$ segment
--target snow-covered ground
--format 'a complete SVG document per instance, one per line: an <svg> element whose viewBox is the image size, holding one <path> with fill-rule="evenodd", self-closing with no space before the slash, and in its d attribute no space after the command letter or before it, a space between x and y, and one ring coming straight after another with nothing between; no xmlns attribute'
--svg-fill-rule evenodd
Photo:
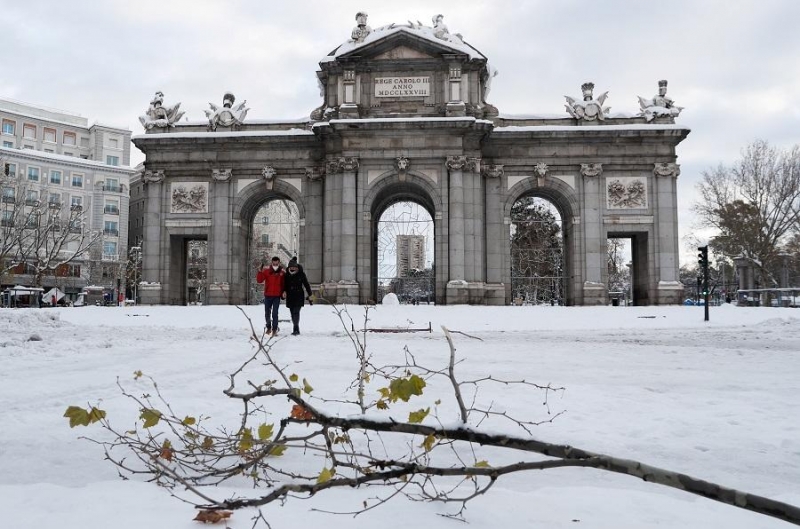
<svg viewBox="0 0 800 529"><path fill-rule="evenodd" d="M433 327L434 333L368 335L370 350L383 361L401 361L405 345L426 365L444 365L449 352L440 325L481 337L482 342L455 335L463 376L491 375L564 386L567 391L550 401L552 409L567 411L552 423L534 428L536 438L638 460L800 506L800 313L793 309L713 307L710 323L703 323L701 307L584 308L381 306L371 313L370 327ZM121 481L98 447L78 436L103 434L98 426L70 429L63 413L67 406L100 403L114 424L132 425L137 415L116 388L116 376L131 390L138 387L132 373L138 369L153 377L177 410L210 415L221 422L235 420L239 406L220 393L228 384L227 375L252 353L247 319L234 307L85 308L0 310L0 506L3 527L18 529L177 529L198 527L192 506L177 501L156 486L136 480ZM788 527L783 522L621 475L576 468L518 474L501 480L489 493L471 503L465 515L472 527L610 528L705 528L748 529ZM459 522L438 516L449 507L398 499L355 518L310 510L354 511L371 491L340 490L264 509L274 528L318 527L461 527ZM320 392L337 398L352 380L355 369L353 349L331 307L315 306L303 309L303 335L280 339L273 350L282 360L297 360L297 368ZM545 418L540 394L513 392L502 386L482 389L481 399L496 401L515 416ZM251 527L250 512L236 512L228 526L239 529ZM263 309L249 306L244 311L262 326ZM455 408L439 407L440 420L456 420ZM364 316L361 307L349 308L356 321Z"/></svg>

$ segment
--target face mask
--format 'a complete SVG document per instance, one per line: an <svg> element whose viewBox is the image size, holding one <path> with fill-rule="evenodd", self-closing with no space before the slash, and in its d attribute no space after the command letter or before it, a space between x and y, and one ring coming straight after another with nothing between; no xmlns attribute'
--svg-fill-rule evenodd
<svg viewBox="0 0 800 529"><path fill-rule="evenodd" d="M288 269L288 271L290 274L294 274L298 272L298 269L292 268L290 269Z"/></svg>
<svg viewBox="0 0 800 529"><path fill-rule="evenodd" d="M278 270L279 266L280 265L273 264L272 267L273 270L276 271Z"/></svg>

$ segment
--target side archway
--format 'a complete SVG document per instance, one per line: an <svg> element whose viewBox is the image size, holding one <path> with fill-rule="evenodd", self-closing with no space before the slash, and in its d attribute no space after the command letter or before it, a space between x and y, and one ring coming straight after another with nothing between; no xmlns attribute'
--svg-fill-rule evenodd
<svg viewBox="0 0 800 529"><path fill-rule="evenodd" d="M503 282L506 286L506 303L523 302L573 305L577 303L581 274L581 268L575 256L580 255L580 238L577 233L579 205L575 189L559 179L549 178L541 185L536 177L530 177L518 183L510 189L503 207L507 227L503 256L507 259L503 272Z"/></svg>

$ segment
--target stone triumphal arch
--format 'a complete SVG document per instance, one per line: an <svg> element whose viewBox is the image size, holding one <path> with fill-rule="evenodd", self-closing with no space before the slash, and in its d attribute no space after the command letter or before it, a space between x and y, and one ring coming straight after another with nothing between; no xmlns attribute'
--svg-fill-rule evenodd
<svg viewBox="0 0 800 529"><path fill-rule="evenodd" d="M658 95L639 99L639 113L608 115L607 92L595 96L593 83L583 83L580 97L567 97L563 118L504 117L486 100L494 73L485 56L444 25L439 15L430 26L409 23L370 28L361 12L349 38L321 60L317 75L324 99L307 120L292 122L249 119L246 105L227 92L220 106L211 104L204 121L180 121L179 104L168 106L159 91L140 120L146 131L132 140L147 155L130 217L142 227L143 281L139 289L142 303L186 303L186 240L207 240L206 304L252 303L252 267L280 250L298 257L314 287L331 302L366 303L379 296L376 243L379 217L390 205L404 200L422 206L433 224L433 287L436 303L507 304L512 302L512 236L521 225L513 206L523 197L537 197L551 204L559 222L558 265L551 274L553 302L575 305L603 304L608 301L606 244L609 237L627 237L633 242L633 291L636 304L679 303L676 180L680 172L675 149L690 131L674 122L681 109L666 95L667 81L658 82ZM264 205L277 199L298 217L286 235L265 233L260 224L270 224Z"/></svg>

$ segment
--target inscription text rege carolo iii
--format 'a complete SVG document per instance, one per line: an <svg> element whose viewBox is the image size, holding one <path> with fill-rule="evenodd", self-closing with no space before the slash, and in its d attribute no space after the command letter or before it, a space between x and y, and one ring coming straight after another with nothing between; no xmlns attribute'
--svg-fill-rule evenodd
<svg viewBox="0 0 800 529"><path fill-rule="evenodd" d="M375 97L424 97L429 96L429 77L383 77L381 78L375 78Z"/></svg>

